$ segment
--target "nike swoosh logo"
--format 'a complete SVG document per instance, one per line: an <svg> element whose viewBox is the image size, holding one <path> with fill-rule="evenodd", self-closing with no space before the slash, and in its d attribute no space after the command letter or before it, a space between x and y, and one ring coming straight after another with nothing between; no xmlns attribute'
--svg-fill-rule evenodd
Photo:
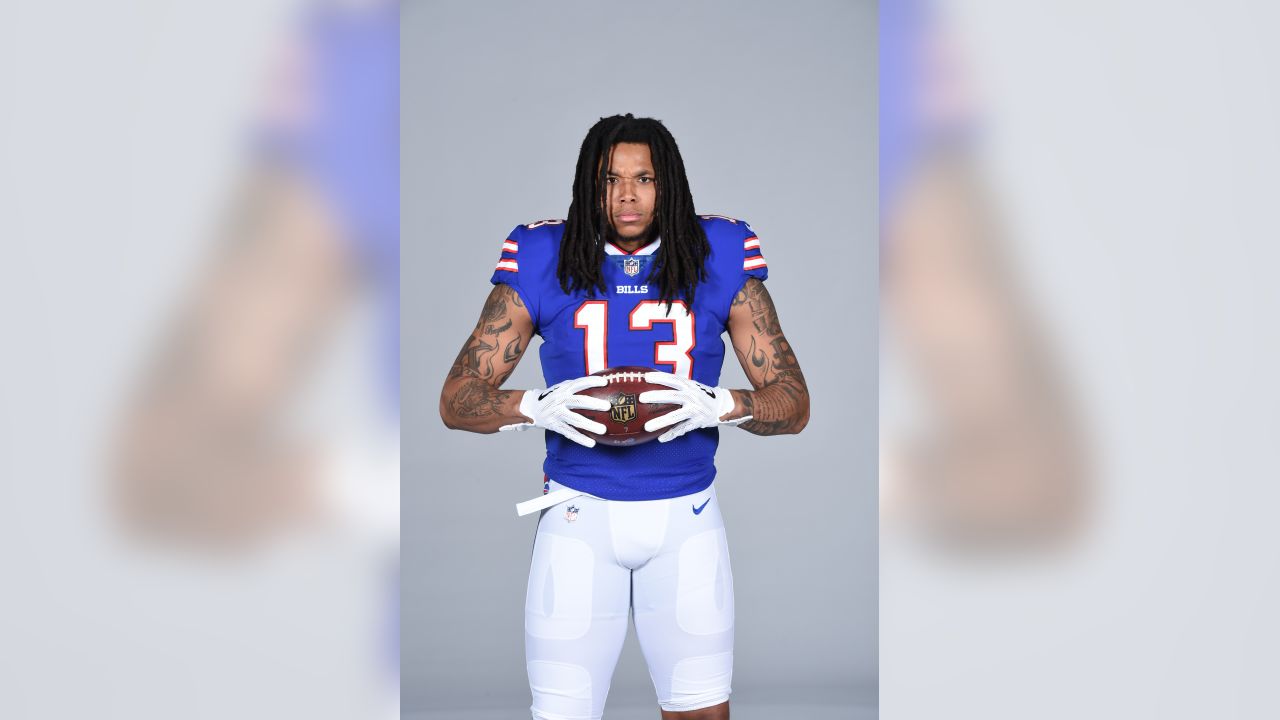
<svg viewBox="0 0 1280 720"><path fill-rule="evenodd" d="M709 498L700 506L693 506L693 514L698 515L703 511L711 499Z"/></svg>
<svg viewBox="0 0 1280 720"><path fill-rule="evenodd" d="M714 392L710 390L706 390L704 387L703 392L713 399L716 397Z"/></svg>
<svg viewBox="0 0 1280 720"><path fill-rule="evenodd" d="M542 401L545 397L551 393L551 389L548 389L538 396L537 400Z"/></svg>

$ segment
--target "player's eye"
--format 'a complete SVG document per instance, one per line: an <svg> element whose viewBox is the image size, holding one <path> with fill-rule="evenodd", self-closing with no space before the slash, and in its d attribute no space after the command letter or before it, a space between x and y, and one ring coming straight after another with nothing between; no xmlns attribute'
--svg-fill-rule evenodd
<svg viewBox="0 0 1280 720"><path fill-rule="evenodd" d="M606 178L606 183L610 185L614 185L618 182L618 178L614 176L610 176Z"/></svg>
<svg viewBox="0 0 1280 720"><path fill-rule="evenodd" d="M653 182L653 178L646 176L642 176L637 179L639 183L645 184L649 184Z"/></svg>

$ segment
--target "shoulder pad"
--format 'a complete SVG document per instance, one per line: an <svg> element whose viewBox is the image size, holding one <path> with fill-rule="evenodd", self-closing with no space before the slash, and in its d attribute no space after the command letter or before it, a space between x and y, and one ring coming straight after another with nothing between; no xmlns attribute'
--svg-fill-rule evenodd
<svg viewBox="0 0 1280 720"><path fill-rule="evenodd" d="M562 219L548 219L546 220L540 220L523 225L524 228L530 230L549 225L561 225L566 221Z"/></svg>
<svg viewBox="0 0 1280 720"><path fill-rule="evenodd" d="M701 220L712 221L716 220L725 221L732 224L745 224L745 221L726 216L715 214L705 214L699 216Z"/></svg>

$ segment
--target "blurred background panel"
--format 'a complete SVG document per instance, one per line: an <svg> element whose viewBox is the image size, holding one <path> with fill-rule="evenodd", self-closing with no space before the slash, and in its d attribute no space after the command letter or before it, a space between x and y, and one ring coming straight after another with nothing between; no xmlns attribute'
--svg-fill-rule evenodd
<svg viewBox="0 0 1280 720"><path fill-rule="evenodd" d="M1267 685L1280 628L1271 612L1280 592L1275 573L1276 419L1277 300L1271 269L1278 257L1273 202L1280 102L1270 77L1279 57L1268 37L1275 9L1235 2L1210 7L1145 3L961 2L881 3L881 194L884 290L881 389L881 691L885 718L1272 717L1280 708Z"/></svg>
<svg viewBox="0 0 1280 720"><path fill-rule="evenodd" d="M2 382L5 599L0 624L4 644L0 714L6 717L362 717L398 716L398 5L390 2L129 2L118 3L10 3L1 8L0 221L6 241L0 269L7 359Z"/></svg>

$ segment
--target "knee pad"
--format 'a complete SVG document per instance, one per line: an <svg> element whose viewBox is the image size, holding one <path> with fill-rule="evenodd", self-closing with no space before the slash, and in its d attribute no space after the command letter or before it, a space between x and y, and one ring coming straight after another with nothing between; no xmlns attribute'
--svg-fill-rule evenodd
<svg viewBox="0 0 1280 720"><path fill-rule="evenodd" d="M686 658L677 663L673 669L668 697L659 698L660 707L667 712L684 712L713 706L727 701L731 692L732 666L732 651L713 655Z"/></svg>
<svg viewBox="0 0 1280 720"><path fill-rule="evenodd" d="M593 715L591 675L586 668L571 664L545 661L529 661L527 666L533 701L531 709L533 720L598 720L599 715Z"/></svg>

